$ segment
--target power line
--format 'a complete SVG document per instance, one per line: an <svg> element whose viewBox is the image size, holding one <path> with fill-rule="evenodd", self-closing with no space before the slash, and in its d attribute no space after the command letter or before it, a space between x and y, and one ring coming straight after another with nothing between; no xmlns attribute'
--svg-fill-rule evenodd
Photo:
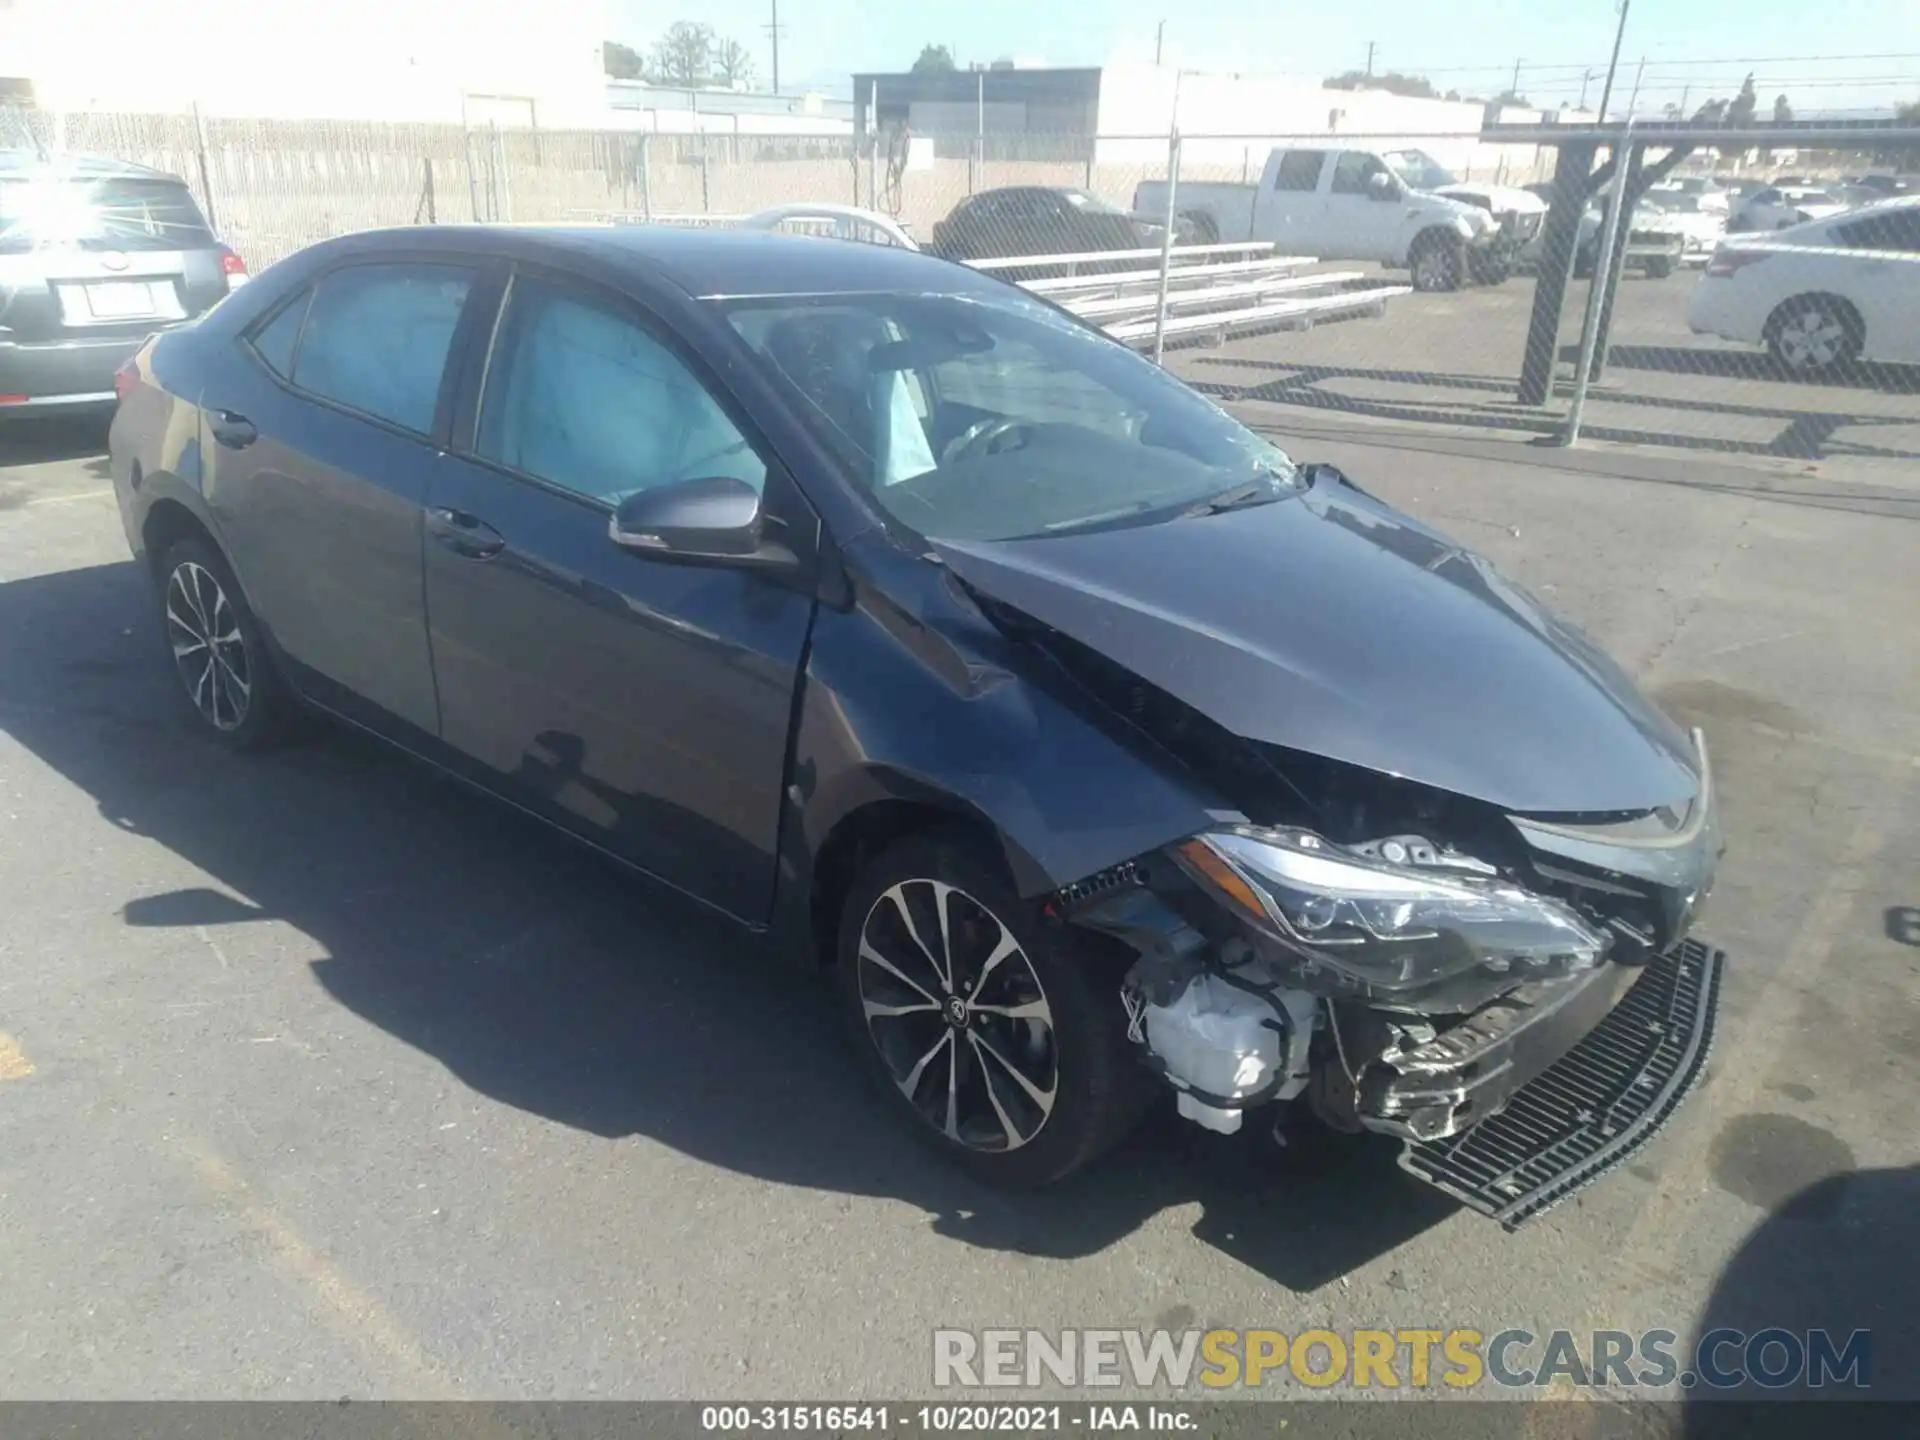
<svg viewBox="0 0 1920 1440"><path fill-rule="evenodd" d="M1769 64L1787 64L1802 65L1841 62L1910 60L1920 60L1920 52L1888 52L1883 53L1823 56L1710 57L1682 60L1648 60L1649 68L1685 66L1723 66ZM1454 74L1502 74L1510 68L1503 63L1443 67L1413 67L1413 73L1425 75ZM1602 63L1597 61L1540 63L1528 61L1525 66L1529 73L1541 71L1569 71L1577 73L1588 68L1599 68Z"/></svg>

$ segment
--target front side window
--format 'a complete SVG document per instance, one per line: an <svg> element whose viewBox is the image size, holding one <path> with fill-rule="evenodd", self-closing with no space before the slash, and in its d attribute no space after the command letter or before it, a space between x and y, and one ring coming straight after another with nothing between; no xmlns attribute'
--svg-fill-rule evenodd
<svg viewBox="0 0 1920 1440"><path fill-rule="evenodd" d="M614 505L637 491L697 478L732 477L763 491L767 467L712 394L678 357L641 325L568 289L523 277L515 279L487 375L475 448L482 457L598 502Z"/></svg>
<svg viewBox="0 0 1920 1440"><path fill-rule="evenodd" d="M1904 208L1868 214L1836 228L1839 238L1848 246L1853 248L1912 253L1920 253L1920 208Z"/></svg>
<svg viewBox="0 0 1920 1440"><path fill-rule="evenodd" d="M1387 165L1402 183L1413 190L1431 190L1458 182L1457 177L1424 151L1411 149L1388 152L1384 157Z"/></svg>
<svg viewBox="0 0 1920 1440"><path fill-rule="evenodd" d="M1291 151L1283 155L1276 169L1274 187L1275 191L1310 192L1316 189L1326 152L1317 151Z"/></svg>
<svg viewBox="0 0 1920 1440"><path fill-rule="evenodd" d="M1011 539L1163 520L1211 502L1252 503L1293 493L1299 481L1286 455L1184 385L1125 347L1012 290L1003 296L845 295L714 302L790 399L798 417L890 514L923 535L943 539Z"/></svg>
<svg viewBox="0 0 1920 1440"><path fill-rule="evenodd" d="M1336 194L1367 195L1369 178L1376 173L1384 173L1385 167L1373 156L1360 152L1345 152L1338 157L1330 185L1331 191Z"/></svg>
<svg viewBox="0 0 1920 1440"><path fill-rule="evenodd" d="M326 275L314 293L293 363L292 380L298 387L358 411L426 436L432 431L442 379L456 326L474 277L469 269L440 263L357 264Z"/></svg>

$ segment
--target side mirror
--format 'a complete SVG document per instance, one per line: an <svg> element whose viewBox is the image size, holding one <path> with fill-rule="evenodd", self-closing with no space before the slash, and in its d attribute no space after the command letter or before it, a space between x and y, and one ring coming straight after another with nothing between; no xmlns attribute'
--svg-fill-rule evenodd
<svg viewBox="0 0 1920 1440"><path fill-rule="evenodd" d="M620 503L609 523L609 535L615 544L640 554L685 562L779 566L795 563L792 552L765 539L759 493L737 477L716 476L696 478L638 492Z"/></svg>
<svg viewBox="0 0 1920 1440"><path fill-rule="evenodd" d="M1391 201L1398 198L1398 188L1392 176L1382 171L1375 171L1367 180L1369 198L1376 201Z"/></svg>

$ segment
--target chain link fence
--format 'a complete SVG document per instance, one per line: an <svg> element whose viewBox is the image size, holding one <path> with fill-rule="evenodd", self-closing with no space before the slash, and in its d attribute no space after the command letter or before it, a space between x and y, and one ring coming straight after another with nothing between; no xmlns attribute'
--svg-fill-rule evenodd
<svg viewBox="0 0 1920 1440"><path fill-rule="evenodd" d="M1267 414L1279 430L1302 413L1527 437L1565 436L1573 409L1584 436L1781 460L1920 460L1920 200L1887 199L1920 189L1920 155L1802 151L1793 156L1648 153L1616 176L1602 141L1594 167L1567 178L1569 199L1548 223L1559 151L1551 144L1490 143L1478 133L1402 135L767 134L557 130L14 111L12 143L128 159L182 175L224 236L257 269L310 243L351 230L429 222L732 224L776 205L851 206L885 215L922 247L999 272L1151 351L1200 389ZM1583 353L1589 383L1574 395Z"/></svg>

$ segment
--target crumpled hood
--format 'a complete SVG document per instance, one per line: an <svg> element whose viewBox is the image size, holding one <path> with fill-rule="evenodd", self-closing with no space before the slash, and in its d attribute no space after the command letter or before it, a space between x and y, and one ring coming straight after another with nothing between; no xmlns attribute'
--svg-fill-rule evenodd
<svg viewBox="0 0 1920 1440"><path fill-rule="evenodd" d="M1321 755L1479 799L1509 811L1539 814L1641 810L1685 802L1700 788L1691 744L1599 650L1471 552L1322 472L1306 492L1275 503L1167 523L1013 541L932 542L941 557L968 585L1103 654L1243 738Z"/></svg>
<svg viewBox="0 0 1920 1440"><path fill-rule="evenodd" d="M1531 192L1515 187L1469 182L1459 183L1438 187L1433 193L1449 198L1464 201L1484 199L1495 213L1544 214L1548 208L1546 202Z"/></svg>

